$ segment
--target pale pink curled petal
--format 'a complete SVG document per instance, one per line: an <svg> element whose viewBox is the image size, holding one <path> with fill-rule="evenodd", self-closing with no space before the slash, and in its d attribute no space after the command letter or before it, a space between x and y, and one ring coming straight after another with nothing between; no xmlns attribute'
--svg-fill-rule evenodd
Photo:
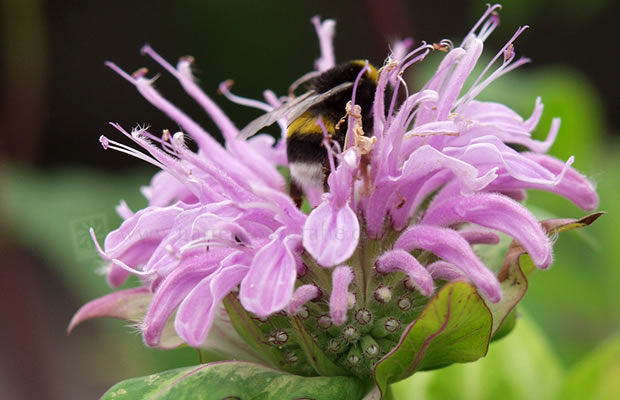
<svg viewBox="0 0 620 400"><path fill-rule="evenodd" d="M285 308L288 304L293 294L295 281L297 276L297 259L293 256L294 241L299 241L299 235L286 236L276 233L272 241L257 252L253 259L248 273L241 283L239 296L241 303L245 309L261 317L266 317Z"/></svg>
<svg viewBox="0 0 620 400"><path fill-rule="evenodd" d="M516 179L533 184L554 185L558 183L566 172L573 161L572 158L568 160L558 174L554 174L543 166L511 148L496 137L488 135L474 139L467 146L446 148L444 152L448 155L480 168L487 166L501 167Z"/></svg>
<svg viewBox="0 0 620 400"><path fill-rule="evenodd" d="M320 289L316 285L312 284L307 284L299 287L295 290L289 304L288 308L288 312L290 315L294 315L298 313L306 302L316 299L321 294Z"/></svg>
<svg viewBox="0 0 620 400"><path fill-rule="evenodd" d="M70 332L79 324L87 320L104 317L110 317L136 323L141 320L148 305L151 300L152 295L148 289L144 287L128 289L112 293L91 301L80 308L73 317L66 331Z"/></svg>
<svg viewBox="0 0 620 400"><path fill-rule="evenodd" d="M546 268L552 263L552 245L547 235L538 221L524 206L505 196L492 193L480 193L468 197L456 196L437 204L433 204L427 211L421 223L429 225L449 226L464 222L470 222L505 233L512 237L523 245L536 265L540 268Z"/></svg>
<svg viewBox="0 0 620 400"><path fill-rule="evenodd" d="M351 208L347 205L343 207L336 207L329 202L324 202L310 213L304 226L303 237L303 246L314 259L323 267L329 267L344 262L352 255L356 248L359 240L360 232L359 222L356 215Z"/></svg>
<svg viewBox="0 0 620 400"><path fill-rule="evenodd" d="M463 271L453 264L440 260L428 265L427 268L428 271L435 280L453 281L458 280L468 280L465 274Z"/></svg>
<svg viewBox="0 0 620 400"><path fill-rule="evenodd" d="M391 209L391 215L395 228L399 230L405 228L414 210L419 204L420 198L416 200L416 196L419 191L427 182L432 181L433 175L439 173L445 179L445 174L448 170L456 178L454 182L463 194L470 194L485 187L497 177L495 169L491 169L483 174L471 164L445 154L430 146L426 145L415 150L404 163L402 174L398 181L398 192L404 201L400 199L393 199L399 206Z"/></svg>
<svg viewBox="0 0 620 400"><path fill-rule="evenodd" d="M258 208L262 207L271 210L275 214L273 218L280 223L289 226L303 226L307 217L302 211L297 208L295 204L289 196L279 191L266 187L257 186L253 188L255 193L265 200L264 203L250 204L240 204L240 208Z"/></svg>
<svg viewBox="0 0 620 400"><path fill-rule="evenodd" d="M204 341L214 320L218 308L222 300L232 289L236 287L247 273L249 267L242 265L232 265L217 272L205 278L196 285L183 301L179 307L175 320L175 328L180 337L184 339L190 346L199 347Z"/></svg>
<svg viewBox="0 0 620 400"><path fill-rule="evenodd" d="M330 314L332 321L335 325L342 325L346 320L349 301L349 293L348 288L354 278L354 275L350 267L346 266L342 266L335 268L332 274L332 290L329 303L330 307Z"/></svg>
<svg viewBox="0 0 620 400"><path fill-rule="evenodd" d="M375 264L378 272L385 274L395 271L400 271L405 273L410 277L411 281L415 286L423 295L428 296L434 292L434 286L433 279L427 270L419 262L419 261L408 252L402 249L394 249L385 253L378 258Z"/></svg>
<svg viewBox="0 0 620 400"><path fill-rule="evenodd" d="M558 184L553 187L536 186L534 185L528 187L533 188L538 188L553 192L567 198L581 208L587 210L592 210L598 207L599 199L594 186L592 182L573 168L568 168L565 174ZM559 174L565 169L565 163L552 156L534 153L524 153L523 156L528 159L536 162L554 174Z"/></svg>
<svg viewBox="0 0 620 400"><path fill-rule="evenodd" d="M426 145L419 148L410 155L403 165L402 170L402 174L399 183L404 184L425 177L430 173L440 170L448 170L452 172L459 182L464 194L468 194L480 190L486 186L496 178L495 170L491 170L480 176L478 169L468 163L457 158L451 157L430 146Z"/></svg>
<svg viewBox="0 0 620 400"><path fill-rule="evenodd" d="M384 140L383 129L386 123L386 115L385 104L386 100L385 96L387 87L390 81L390 74L384 71L379 74L376 92L375 91L372 109L373 119L373 132L375 132L376 141L373 152L376 154L382 154ZM374 156L371 161L374 163L377 161ZM392 99L387 99L388 103Z"/></svg>
<svg viewBox="0 0 620 400"><path fill-rule="evenodd" d="M468 243L473 244L483 244L494 245L500 243L500 238L498 234L492 231L471 228L459 230L458 232Z"/></svg>
<svg viewBox="0 0 620 400"><path fill-rule="evenodd" d="M335 55L333 45L333 39L335 32L335 28L336 22L331 19L326 19L322 23L319 16L315 16L311 20L315 27L319 42L321 55L322 56L315 61L315 69L322 72L332 68L335 66Z"/></svg>
<svg viewBox="0 0 620 400"><path fill-rule="evenodd" d="M544 141L535 140L531 138L531 133L541 118L543 106L538 97L531 117L526 122L514 111L502 104L489 102L472 101L458 108L458 113L470 127L465 129L459 137L451 141L451 146L463 145L474 136L493 135L505 142L524 145L534 152L543 153L549 150L556 138L559 131L560 123L559 117L552 119L551 127Z"/></svg>
<svg viewBox="0 0 620 400"><path fill-rule="evenodd" d="M105 252L108 257L112 259L118 259L129 265L134 266L139 265L147 261L153 251L168 233L178 215L185 210L177 206L171 206L169 207L149 207L138 212L132 217L124 221L120 227L108 234L105 240Z"/></svg>
<svg viewBox="0 0 620 400"><path fill-rule="evenodd" d="M479 259L467 241L460 236L457 232L451 229L426 225L417 225L404 232L396 242L394 247L410 252L416 249L423 249L431 252L446 261L454 264L459 267L490 301L495 303L501 300L502 293L498 280L493 274Z"/></svg>
<svg viewBox="0 0 620 400"><path fill-rule="evenodd" d="M142 326L144 340L147 345L153 347L159 344L162 332L169 318L179 305L197 284L217 268L217 264L213 265L203 263L202 257L194 257L194 259L187 263L182 267L174 270L159 284L148 309Z"/></svg>

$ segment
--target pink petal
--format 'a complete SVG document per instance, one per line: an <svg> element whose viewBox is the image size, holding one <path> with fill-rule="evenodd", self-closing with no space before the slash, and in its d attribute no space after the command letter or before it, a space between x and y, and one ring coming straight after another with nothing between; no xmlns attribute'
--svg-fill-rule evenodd
<svg viewBox="0 0 620 400"><path fill-rule="evenodd" d="M68 327L67 332L71 332L74 327L87 320L96 318L109 317L119 319L136 323L140 322L152 297L151 291L144 287L139 287L115 292L89 302L80 308L73 317Z"/></svg>
<svg viewBox="0 0 620 400"><path fill-rule="evenodd" d="M380 256L376 262L377 271L384 274L395 271L401 271L407 274L413 283L423 295L428 296L432 294L434 290L434 286L433 279L427 270L420 264L416 258L406 251L401 249L395 249L387 252Z"/></svg>
<svg viewBox="0 0 620 400"><path fill-rule="evenodd" d="M540 185L530 185L529 188L538 188L552 192L563 196L570 200L578 206L586 210L592 210L597 208L599 200L593 184L584 176L572 168L568 168L565 174L558 184L552 187ZM559 174L565 169L565 163L551 156L542 154L532 153L524 153L523 155L528 159L536 162L554 174Z"/></svg>
<svg viewBox="0 0 620 400"><path fill-rule="evenodd" d="M502 295L500 286L498 280L488 268L480 261L467 241L460 236L456 231L450 229L425 225L417 225L404 232L395 243L394 248L401 249L410 252L418 248L424 249L429 251L448 262L452 263L462 269L465 274L481 291L489 300L495 303L500 301Z"/></svg>
<svg viewBox="0 0 620 400"><path fill-rule="evenodd" d="M145 343L149 346L158 346L164 326L174 311L195 286L211 272L217 268L218 264L209 265L209 263L204 264L202 257L195 257L191 262L191 264L174 270L157 288L145 317L143 325L143 332Z"/></svg>
<svg viewBox="0 0 620 400"><path fill-rule="evenodd" d="M341 325L345 322L348 308L349 294L348 289L351 282L353 281L354 277L352 270L346 266L342 266L335 268L332 274L332 290L330 298L330 315L332 320L335 325Z"/></svg>
<svg viewBox="0 0 620 400"><path fill-rule="evenodd" d="M440 260L428 265L427 268L428 271L435 280L443 280L447 281L462 280L466 280L466 276L463 271L453 264Z"/></svg>
<svg viewBox="0 0 620 400"><path fill-rule="evenodd" d="M491 170L483 175L472 165L453 157L446 155L430 146L426 145L419 148L411 154L403 166L402 176L398 181L398 192L406 202L400 208L392 209L392 219L396 230L403 229L407 224L410 216L419 203L415 201L417 193L423 185L431 179L434 173L446 171L451 171L462 193L467 194L480 190L496 178L495 170Z"/></svg>
<svg viewBox="0 0 620 400"><path fill-rule="evenodd" d="M217 272L205 278L197 284L181 304L178 310L175 320L175 328L180 337L184 339L190 346L199 347L204 341L213 323L219 305L222 300L232 289L236 287L247 273L248 267L243 265L232 265Z"/></svg>
<svg viewBox="0 0 620 400"><path fill-rule="evenodd" d="M146 262L160 242L168 233L178 215L184 211L181 207L174 206L168 207L149 207L136 213L134 216L124 221L119 228L111 232L105 239L105 251L107 256L112 259L118 259L131 266L137 266Z"/></svg>
<svg viewBox="0 0 620 400"><path fill-rule="evenodd" d="M340 208L335 206L328 202L324 202L310 213L304 227L303 236L303 244L305 248L322 267L329 267L344 262L351 256L357 247L360 233L360 227L357 217L351 208L347 205Z"/></svg>
<svg viewBox="0 0 620 400"><path fill-rule="evenodd" d="M495 232L477 229L465 229L457 231L468 243L473 244L485 244L494 245L500 243L500 237Z"/></svg>
<svg viewBox="0 0 620 400"><path fill-rule="evenodd" d="M421 223L431 225L449 226L464 222L470 222L506 233L521 243L527 250L536 265L542 268L548 267L552 262L551 242L538 221L526 208L509 198L498 194L481 193L467 197L456 196L446 200L439 204L433 204L427 211Z"/></svg>
<svg viewBox="0 0 620 400"><path fill-rule="evenodd" d="M241 283L240 292L240 301L245 309L254 313L260 317L266 317L285 308L288 304L293 294L295 281L297 276L297 261L293 253L296 247L295 242L299 243L299 235L292 235L283 237L283 233L275 233L273 240L257 252L253 259L249 272Z"/></svg>
<svg viewBox="0 0 620 400"><path fill-rule="evenodd" d="M290 301L288 308L288 314L294 315L301 310L302 306L307 302L312 300L320 296L320 289L316 285L312 284L308 284L300 286L296 289Z"/></svg>

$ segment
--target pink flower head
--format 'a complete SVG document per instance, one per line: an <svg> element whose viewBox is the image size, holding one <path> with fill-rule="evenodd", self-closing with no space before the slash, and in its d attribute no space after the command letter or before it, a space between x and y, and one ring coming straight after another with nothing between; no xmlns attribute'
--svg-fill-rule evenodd
<svg viewBox="0 0 620 400"><path fill-rule="evenodd" d="M532 115L526 120L502 104L475 100L478 94L498 78L530 60L517 57L514 42L526 28L520 28L469 86L465 84L482 55L484 42L498 24L495 5L486 12L458 47L446 40L437 45L423 44L407 53L410 41L395 46L397 53L379 70L372 108L358 111L373 118L371 132L362 132L351 111L356 106L355 91L348 110L348 139L343 148L326 148L330 164L324 193L305 193L317 205L306 215L294 203L277 168L286 167L286 117L281 118L282 136L276 140L265 134L244 141L236 139L240 130L196 84L190 70L192 58L182 58L175 69L148 46L142 50L173 75L214 121L224 137L223 145L157 91L143 69L130 76L110 61L106 64L133 85L153 105L171 118L184 132L157 136L144 127L128 132L115 123L111 125L134 144L133 148L102 136L102 146L135 156L162 169L143 191L150 206L134 213L123 202L118 209L125 221L106 238L100 253L109 266L108 278L113 287L122 284L130 273L139 276L152 299L140 325L147 345L158 346L165 326L173 321L178 336L191 346L204 346L216 328L223 301L229 301L227 310L256 323L265 343L289 346L302 364L301 350L294 343L290 325L282 325L285 317L321 337L327 332L352 347L363 333L367 343L373 333L382 347L416 317L419 307L392 316L393 305L424 304L445 281L470 281L489 304L503 299L495 267L482 263L475 246L497 246L500 232L520 242L538 268L548 268L552 261L552 243L538 221L521 203L526 189L540 189L560 194L584 209L594 209L599 201L591 183L571 167L573 159L563 162L545 154L558 133L560 120L555 119L546 140L540 142L530 137L542 114L542 102L536 98ZM435 49L447 51L435 74L423 87L413 90L401 79L402 73ZM321 52L311 77L335 66L333 47L334 21L313 19L319 37ZM280 99L266 91L265 102L239 98L223 83L220 90L233 101L270 112L280 105ZM93 316L92 307L76 314L76 322ZM196 153L185 145L186 134L199 145ZM341 342L327 342L337 361ZM398 92L405 91L407 98L398 105ZM514 151L513 143L529 150Z"/></svg>

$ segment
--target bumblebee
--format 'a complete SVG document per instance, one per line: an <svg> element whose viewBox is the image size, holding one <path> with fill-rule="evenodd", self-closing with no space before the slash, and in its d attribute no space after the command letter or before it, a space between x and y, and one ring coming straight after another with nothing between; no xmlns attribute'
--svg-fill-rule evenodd
<svg viewBox="0 0 620 400"><path fill-rule="evenodd" d="M262 128L275 122L281 118L286 117L290 123L287 132L287 154L291 177L290 195L299 204L303 188L310 187L324 186L330 169L326 150L323 145L324 135L322 128L318 124L319 117L323 123L330 138L344 148L347 126L346 105L351 100L354 82L368 62L360 60L354 60L336 66L315 76L309 82L309 90L304 94L293 99L272 111L254 120L239 133L239 139L246 139ZM357 86L355 103L362 108L362 127L366 135L372 131L372 106L378 80L378 70L369 64Z"/></svg>

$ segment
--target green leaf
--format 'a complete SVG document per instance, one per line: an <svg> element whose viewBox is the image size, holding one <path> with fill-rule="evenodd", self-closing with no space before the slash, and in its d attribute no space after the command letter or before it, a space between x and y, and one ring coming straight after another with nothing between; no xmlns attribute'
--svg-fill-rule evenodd
<svg viewBox="0 0 620 400"><path fill-rule="evenodd" d="M419 370L438 368L457 362L468 362L476 360L486 354L490 338L492 323L491 313L473 286L464 282L454 282L445 285L430 301L418 319L408 326L396 347L381 360L375 366L375 380L383 394L388 384L404 379Z"/></svg>
<svg viewBox="0 0 620 400"><path fill-rule="evenodd" d="M548 340L527 314L521 311L518 314L518 322L513 332L502 340L491 344L487 356L475 362L464 364L455 364L443 369L417 373L410 378L392 385L395 400L446 400L497 400L522 400L526 399L545 400L555 400L564 379L564 371ZM579 399L591 399L588 395Z"/></svg>
<svg viewBox="0 0 620 400"><path fill-rule="evenodd" d="M620 374L620 335L616 335L601 346L591 354L581 361L571 370L566 379L561 394L557 399L568 400L588 399L593 400L620 399Z"/></svg>
<svg viewBox="0 0 620 400"><path fill-rule="evenodd" d="M346 399L362 399L365 389L361 381L351 377L303 377L290 374L256 364L234 361L227 361L167 371L145 377L130 379L116 384L103 395L102 400L136 399L145 400L155 399L162 400L214 400L231 399L256 400L307 399L337 400Z"/></svg>

